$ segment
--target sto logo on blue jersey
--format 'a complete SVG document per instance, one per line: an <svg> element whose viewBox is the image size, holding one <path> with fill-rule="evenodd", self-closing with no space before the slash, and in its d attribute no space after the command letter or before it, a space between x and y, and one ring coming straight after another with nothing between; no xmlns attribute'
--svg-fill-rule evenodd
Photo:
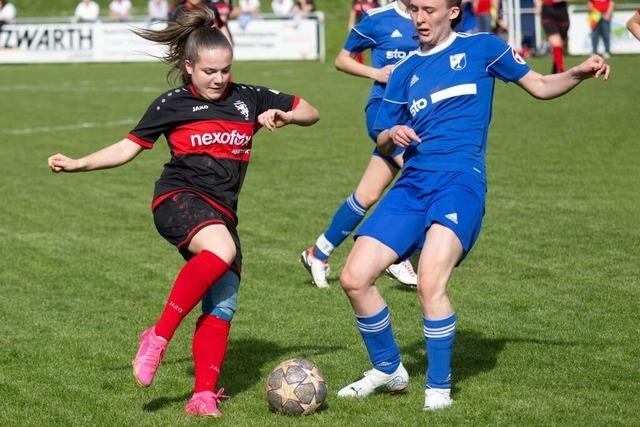
<svg viewBox="0 0 640 427"><path fill-rule="evenodd" d="M410 109L410 113L412 117L416 117L415 116L420 110L422 110L427 107L428 103L426 99L424 98L420 98L422 99L414 100L412 101Z"/></svg>

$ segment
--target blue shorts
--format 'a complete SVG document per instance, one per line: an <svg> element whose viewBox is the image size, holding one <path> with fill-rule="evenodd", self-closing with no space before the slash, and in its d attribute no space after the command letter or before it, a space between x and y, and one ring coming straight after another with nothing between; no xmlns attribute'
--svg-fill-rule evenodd
<svg viewBox="0 0 640 427"><path fill-rule="evenodd" d="M423 248L426 232L433 223L438 223L452 230L461 242L464 251L463 258L472 248L479 234L484 214L484 205L486 190L486 182L476 176L465 172L427 171L409 168L404 170L396 183L380 202L375 210L365 221L355 236L368 236L374 238L395 251L402 260Z"/></svg>
<svg viewBox="0 0 640 427"><path fill-rule="evenodd" d="M365 115L368 134L374 143L377 144L377 139L380 132L373 129L378 112L383 99L374 99L369 102L365 108ZM380 157L396 168L400 168L400 165L397 164L394 158L404 152L404 148L396 146L392 154L388 155L384 154L376 146L371 154L374 156Z"/></svg>

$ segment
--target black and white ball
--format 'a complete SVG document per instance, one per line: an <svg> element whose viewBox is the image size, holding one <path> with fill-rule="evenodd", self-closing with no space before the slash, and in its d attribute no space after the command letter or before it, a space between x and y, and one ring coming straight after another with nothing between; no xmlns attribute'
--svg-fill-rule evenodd
<svg viewBox="0 0 640 427"><path fill-rule="evenodd" d="M269 405L273 411L287 415L307 415L313 413L324 404L327 396L327 385L317 366L311 360L301 359L291 359L281 363L272 371L267 380L266 387L266 394Z"/></svg>

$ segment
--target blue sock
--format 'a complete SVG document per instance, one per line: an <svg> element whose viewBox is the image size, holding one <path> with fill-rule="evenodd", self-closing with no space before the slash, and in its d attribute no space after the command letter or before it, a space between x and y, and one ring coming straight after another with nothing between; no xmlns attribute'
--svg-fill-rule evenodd
<svg viewBox="0 0 640 427"><path fill-rule="evenodd" d="M394 372L398 367L400 363L400 357L399 350L393 335L388 308L385 306L380 312L370 317L366 317L356 316L356 324L362 336L371 361L375 368L385 373L390 374Z"/></svg>
<svg viewBox="0 0 640 427"><path fill-rule="evenodd" d="M438 388L451 389L451 361L453 345L455 340L456 316L454 312L450 317L439 320L423 320L426 350L428 362L426 388Z"/></svg>
<svg viewBox="0 0 640 427"><path fill-rule="evenodd" d="M351 194L338 209L334 215L329 227L318 239L314 247L314 256L319 259L324 260L328 259L334 249L340 245L355 229L365 216L367 209L361 206L356 199L354 194Z"/></svg>

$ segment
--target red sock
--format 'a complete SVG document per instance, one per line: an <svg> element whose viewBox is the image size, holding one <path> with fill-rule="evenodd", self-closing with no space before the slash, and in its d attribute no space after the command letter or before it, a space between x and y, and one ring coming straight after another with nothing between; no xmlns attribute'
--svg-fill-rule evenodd
<svg viewBox="0 0 640 427"><path fill-rule="evenodd" d="M155 327L155 333L169 341L180 323L202 298L208 289L221 277L228 271L229 265L213 253L205 250L192 258L183 266L176 279L163 312Z"/></svg>
<svg viewBox="0 0 640 427"><path fill-rule="evenodd" d="M552 49L553 54L553 58L555 66L556 72L560 73L564 71L563 54L563 48L560 46L554 46Z"/></svg>
<svg viewBox="0 0 640 427"><path fill-rule="evenodd" d="M195 379L195 383L194 392L211 391L215 392L216 384L225 358L230 326L230 322L211 315L202 315L198 320L193 340L192 349L194 361Z"/></svg>

